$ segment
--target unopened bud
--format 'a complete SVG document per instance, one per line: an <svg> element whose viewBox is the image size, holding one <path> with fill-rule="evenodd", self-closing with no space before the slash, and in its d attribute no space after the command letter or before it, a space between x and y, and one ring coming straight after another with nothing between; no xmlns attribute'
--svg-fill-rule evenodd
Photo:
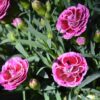
<svg viewBox="0 0 100 100"><path fill-rule="evenodd" d="M38 0L34 0L32 3L32 7L35 12L40 16L45 16L46 9L45 8L44 4Z"/></svg>
<svg viewBox="0 0 100 100"><path fill-rule="evenodd" d="M40 88L40 83L37 81L39 80L33 79L31 81L30 79L29 85L31 89L35 90L39 90Z"/></svg>
<svg viewBox="0 0 100 100"><path fill-rule="evenodd" d="M45 19L41 18L40 23L43 28L46 24L46 23Z"/></svg>
<svg viewBox="0 0 100 100"><path fill-rule="evenodd" d="M51 17L50 13L46 12L45 14L45 18L48 19L52 18Z"/></svg>
<svg viewBox="0 0 100 100"><path fill-rule="evenodd" d="M13 20L12 25L19 29L23 29L24 25L24 23L22 19L20 18L16 18L14 19Z"/></svg>
<svg viewBox="0 0 100 100"><path fill-rule="evenodd" d="M85 37L79 37L76 39L76 43L79 45L84 45L86 41Z"/></svg>
<svg viewBox="0 0 100 100"><path fill-rule="evenodd" d="M53 34L52 33L48 33L48 38L51 39L53 38Z"/></svg>
<svg viewBox="0 0 100 100"><path fill-rule="evenodd" d="M100 31L98 30L97 30L94 36L94 40L96 43L100 43Z"/></svg>
<svg viewBox="0 0 100 100"><path fill-rule="evenodd" d="M47 12L50 12L51 10L51 4L49 0L46 2L46 6Z"/></svg>
<svg viewBox="0 0 100 100"><path fill-rule="evenodd" d="M24 0L20 0L20 2L21 6L25 9L29 9L29 2L28 2Z"/></svg>

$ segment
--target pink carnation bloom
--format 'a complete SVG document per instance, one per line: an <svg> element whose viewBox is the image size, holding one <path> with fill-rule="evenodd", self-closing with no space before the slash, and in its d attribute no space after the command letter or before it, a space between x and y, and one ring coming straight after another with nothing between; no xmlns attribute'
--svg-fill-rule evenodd
<svg viewBox="0 0 100 100"><path fill-rule="evenodd" d="M84 45L85 43L85 38L83 37L79 37L76 39L76 43L79 45Z"/></svg>
<svg viewBox="0 0 100 100"><path fill-rule="evenodd" d="M74 87L79 85L79 83L80 85L82 81L87 72L88 68L87 63L84 57L79 53L71 52L67 52L69 53L65 53L59 56L55 62L53 63L52 68L53 75L55 82L57 82L58 85L66 87Z"/></svg>
<svg viewBox="0 0 100 100"><path fill-rule="evenodd" d="M28 69L29 65L27 60L25 59L24 61L22 58L18 57L13 57L7 61L6 62L2 67L2 71L0 73L0 83L4 88L6 90L13 90L17 88L17 86L19 86L24 80L25 82L25 80L27 76Z"/></svg>
<svg viewBox="0 0 100 100"><path fill-rule="evenodd" d="M10 0L0 0L0 19L1 19L5 16L10 5Z"/></svg>
<svg viewBox="0 0 100 100"><path fill-rule="evenodd" d="M13 19L12 25L15 27L20 27L23 23L23 22L21 18L17 18Z"/></svg>
<svg viewBox="0 0 100 100"><path fill-rule="evenodd" d="M86 25L88 21L89 15L90 17L89 11L86 6L80 4L79 3L77 7L75 6L70 7L64 10L60 15L57 21L56 27L59 32L62 33L64 39L70 39L74 36L78 36L82 34L86 29Z"/></svg>

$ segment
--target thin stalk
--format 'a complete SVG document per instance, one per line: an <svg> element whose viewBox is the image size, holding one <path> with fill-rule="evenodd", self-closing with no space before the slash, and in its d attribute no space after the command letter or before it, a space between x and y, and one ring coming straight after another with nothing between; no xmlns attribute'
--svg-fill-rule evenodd
<svg viewBox="0 0 100 100"><path fill-rule="evenodd" d="M22 91L23 99L24 100L26 100L26 95L25 90Z"/></svg>

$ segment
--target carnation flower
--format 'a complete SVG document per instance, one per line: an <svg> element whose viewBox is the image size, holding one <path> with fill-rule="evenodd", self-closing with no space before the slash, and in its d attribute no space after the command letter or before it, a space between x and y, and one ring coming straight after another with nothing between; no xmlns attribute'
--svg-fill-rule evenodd
<svg viewBox="0 0 100 100"><path fill-rule="evenodd" d="M85 59L80 53L72 52L67 52L69 53L65 53L59 56L55 62L53 63L52 68L53 75L55 82L61 86L68 87L74 87L79 85L79 83L80 85L82 81L87 72L88 68L87 63Z"/></svg>
<svg viewBox="0 0 100 100"><path fill-rule="evenodd" d="M27 76L28 69L29 65L27 60L25 59L23 60L22 58L18 57L13 57L7 61L6 62L2 67L2 71L0 73L0 83L4 88L6 90L13 90L17 88L24 80L25 82L25 80Z"/></svg>
<svg viewBox="0 0 100 100"><path fill-rule="evenodd" d="M64 10L60 15L57 21L56 27L58 31L62 33L63 37L63 38L68 39L70 39L74 36L79 36L80 35L86 30L86 26L88 21L89 16L90 16L88 8L85 6L80 4L79 3L77 7L75 6L70 7Z"/></svg>
<svg viewBox="0 0 100 100"><path fill-rule="evenodd" d="M0 0L0 19L4 18L4 16L5 16L10 5L10 0Z"/></svg>

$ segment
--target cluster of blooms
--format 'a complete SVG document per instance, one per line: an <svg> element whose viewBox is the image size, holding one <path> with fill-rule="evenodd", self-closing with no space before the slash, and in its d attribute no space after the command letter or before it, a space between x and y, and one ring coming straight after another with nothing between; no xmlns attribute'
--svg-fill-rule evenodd
<svg viewBox="0 0 100 100"><path fill-rule="evenodd" d="M74 87L80 84L81 84L82 81L87 72L88 68L87 63L85 59L80 53L73 52L69 52L61 55L56 59L52 66L52 70L54 79L60 86L69 87ZM89 15L89 11L84 5L78 4L78 6L73 6L68 8L61 13L57 21L56 27L59 32L61 32L64 39L70 39L74 36L80 36L86 29L86 25L88 21ZM27 60L25 58L24 60L20 57L13 57L7 61L6 62L2 67L2 69L0 73L0 83L4 88L6 90L13 90L15 89L26 79L28 71L29 65ZM10 4L10 0L0 0L0 19L4 18L4 16L5 16ZM22 21L20 18L15 18L17 19L14 19L12 24L16 27L19 26ZM84 37L80 37L76 39L77 44L82 45L86 42L85 41Z"/></svg>
<svg viewBox="0 0 100 100"><path fill-rule="evenodd" d="M87 72L88 68L87 63L85 59L81 54L73 52L67 52L69 53L65 53L59 56L52 66L52 70L54 79L60 86L69 87L73 87L77 86L82 83L83 78ZM62 37L67 40L72 38L74 36L80 36L86 29L86 25L88 21L88 19L90 15L89 16L89 11L84 5L78 4L77 8L76 6L74 6L70 7L64 10L60 15L57 21L56 27L59 32L62 33ZM85 38L83 37L79 37L76 39L76 43L79 45L84 45L85 43Z"/></svg>

